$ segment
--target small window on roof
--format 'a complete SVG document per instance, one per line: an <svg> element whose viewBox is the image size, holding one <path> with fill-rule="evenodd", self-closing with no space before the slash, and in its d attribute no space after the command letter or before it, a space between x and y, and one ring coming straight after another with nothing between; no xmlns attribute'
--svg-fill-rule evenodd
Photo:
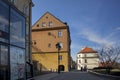
<svg viewBox="0 0 120 80"><path fill-rule="evenodd" d="M49 27L52 27L53 26L53 22L51 21L48 23Z"/></svg>
<svg viewBox="0 0 120 80"><path fill-rule="evenodd" d="M42 27L46 27L46 23L44 22L42 22Z"/></svg>
<svg viewBox="0 0 120 80"><path fill-rule="evenodd" d="M39 27L39 24L37 24L37 27Z"/></svg>
<svg viewBox="0 0 120 80"><path fill-rule="evenodd" d="M46 19L48 19L48 16L46 16Z"/></svg>

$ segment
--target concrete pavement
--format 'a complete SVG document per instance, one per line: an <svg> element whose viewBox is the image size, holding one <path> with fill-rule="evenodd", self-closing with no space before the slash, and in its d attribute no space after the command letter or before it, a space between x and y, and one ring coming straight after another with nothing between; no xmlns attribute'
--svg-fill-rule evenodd
<svg viewBox="0 0 120 80"><path fill-rule="evenodd" d="M32 79L37 80L48 80L52 78L56 77L60 74L56 73L51 73L47 74L38 76L36 76Z"/></svg>
<svg viewBox="0 0 120 80"><path fill-rule="evenodd" d="M58 76L50 79L48 80L113 80L108 78L107 78L94 75L87 72L81 72L77 71L79 72L74 72L62 73Z"/></svg>
<svg viewBox="0 0 120 80"><path fill-rule="evenodd" d="M60 73L61 74L55 73L51 73L47 74L34 77L34 80L113 80L115 79L111 79L106 77L98 76L92 74L88 72L87 72L73 71L72 72ZM116 79L114 80L118 80L120 79Z"/></svg>

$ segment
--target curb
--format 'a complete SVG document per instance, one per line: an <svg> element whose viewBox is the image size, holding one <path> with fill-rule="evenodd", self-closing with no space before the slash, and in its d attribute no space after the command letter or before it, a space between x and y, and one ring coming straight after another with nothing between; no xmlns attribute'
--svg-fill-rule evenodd
<svg viewBox="0 0 120 80"><path fill-rule="evenodd" d="M113 80L120 80L120 76L116 76L104 74L102 74L89 70L88 72L95 75L103 77L106 77Z"/></svg>

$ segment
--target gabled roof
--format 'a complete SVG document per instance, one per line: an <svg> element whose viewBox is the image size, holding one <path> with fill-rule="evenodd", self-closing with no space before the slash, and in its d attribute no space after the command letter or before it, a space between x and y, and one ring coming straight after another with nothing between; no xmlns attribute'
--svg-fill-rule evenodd
<svg viewBox="0 0 120 80"><path fill-rule="evenodd" d="M57 20L62 24L65 26L68 26L66 22L63 22L59 19L49 12L47 12L42 16L34 23L32 27L34 27L41 19L47 15L49 15L53 17Z"/></svg>
<svg viewBox="0 0 120 80"><path fill-rule="evenodd" d="M98 52L92 49L93 48L86 47L84 48L79 52L82 53L96 53Z"/></svg>

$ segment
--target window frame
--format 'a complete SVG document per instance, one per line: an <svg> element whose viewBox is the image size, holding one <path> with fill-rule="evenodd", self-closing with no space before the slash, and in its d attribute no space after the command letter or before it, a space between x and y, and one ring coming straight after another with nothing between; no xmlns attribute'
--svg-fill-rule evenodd
<svg viewBox="0 0 120 80"><path fill-rule="evenodd" d="M62 37L62 30L58 30L58 38Z"/></svg>
<svg viewBox="0 0 120 80"><path fill-rule="evenodd" d="M42 22L42 28L45 28L46 26L46 22Z"/></svg>
<svg viewBox="0 0 120 80"><path fill-rule="evenodd" d="M53 22L51 20L49 23L48 21L48 26L51 27L53 26Z"/></svg>
<svg viewBox="0 0 120 80"><path fill-rule="evenodd" d="M25 36L26 36L26 20L24 16L21 15L20 13L18 13L15 9L11 8L10 11L11 14L10 14L10 44L18 46L25 48L26 39ZM18 27L16 27L16 24L18 24L18 21L15 21L15 23L13 22L15 20L15 18L20 21L21 23L19 23L19 27L21 28L17 30L17 32L16 32L16 28L18 28ZM17 34L14 34L14 32L13 31L15 31ZM17 18L15 17L16 14ZM16 43L14 43L15 41ZM19 32L18 31L19 30ZM20 38L18 39L18 38ZM19 18L18 17L19 17ZM13 21L12 20L13 20ZM20 26L21 25L21 26ZM20 33L19 32L20 32Z"/></svg>

